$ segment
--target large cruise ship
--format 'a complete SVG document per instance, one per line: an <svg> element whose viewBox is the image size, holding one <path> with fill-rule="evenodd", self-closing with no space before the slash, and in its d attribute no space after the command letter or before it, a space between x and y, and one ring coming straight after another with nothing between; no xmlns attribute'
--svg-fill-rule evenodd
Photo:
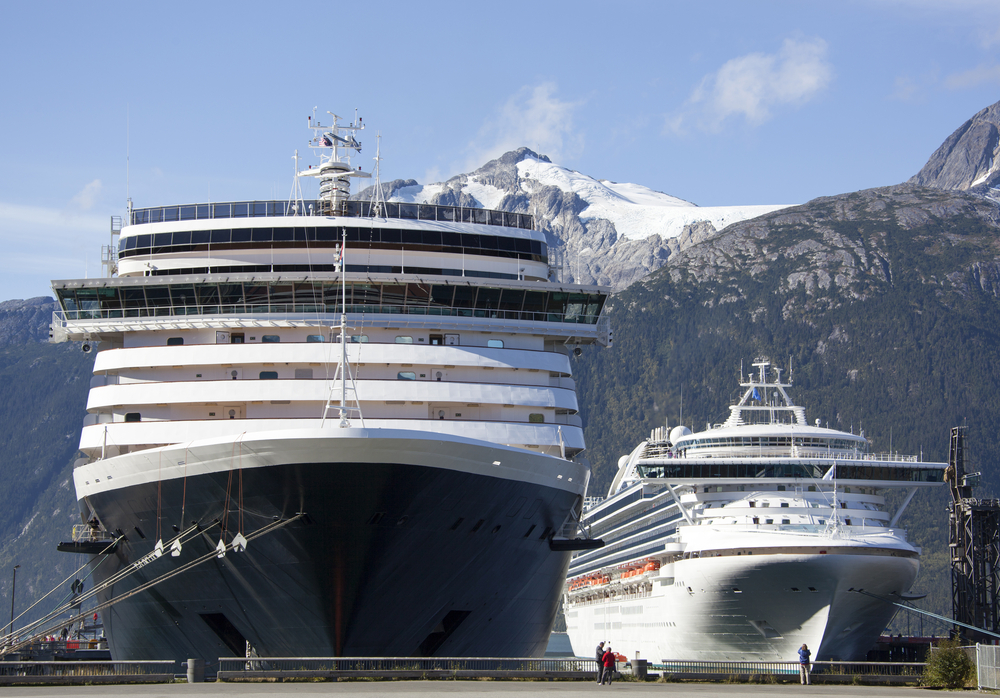
<svg viewBox="0 0 1000 698"><path fill-rule="evenodd" d="M364 174L349 161L360 152L361 119L346 123L334 114L328 126L309 118L319 163L297 169L297 180L319 179L318 200L255 201L133 208L113 230L106 277L52 282L61 307L53 319L52 340L81 342L85 351L98 348L74 478L86 535L64 549L92 552L91 567L113 657L124 660L233 656L530 656L543 654L555 616L589 476L570 358L583 345L610 343L603 288L559 283L549 263L545 236L529 215L473 208L350 199L351 180Z"/></svg>
<svg viewBox="0 0 1000 698"><path fill-rule="evenodd" d="M686 427L658 428L621 461L607 498L588 499L582 522L592 536L604 538L607 547L575 555L563 594L568 632L576 654L586 656L600 640L610 641L616 651L655 662L677 660L795 660L797 647L807 643L815 659L862 660L893 616L892 600L906 598L919 568L919 554L897 522L917 489L941 485L946 465L892 453L871 453L866 437L807 423L804 407L793 404L779 370L762 359L740 380L741 394L725 422L694 434ZM892 489L907 490L890 513L884 494Z"/></svg>

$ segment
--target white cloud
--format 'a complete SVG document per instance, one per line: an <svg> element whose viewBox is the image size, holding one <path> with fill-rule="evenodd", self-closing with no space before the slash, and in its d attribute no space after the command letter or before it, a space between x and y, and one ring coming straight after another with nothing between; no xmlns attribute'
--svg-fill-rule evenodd
<svg viewBox="0 0 1000 698"><path fill-rule="evenodd" d="M89 183L71 199L71 203L80 210L87 211L91 209L95 203L102 189L102 183L100 179L95 179Z"/></svg>
<svg viewBox="0 0 1000 698"><path fill-rule="evenodd" d="M983 84L995 83L1000 84L1000 64L995 63L993 64L982 64L972 69L962 72L952 74L946 77L944 83L946 88L953 89L963 89L972 87L976 87Z"/></svg>
<svg viewBox="0 0 1000 698"><path fill-rule="evenodd" d="M560 100L556 95L557 87L554 83L547 82L531 87L526 86L509 98L496 114L485 122L480 130L475 143L469 146L469 155L462 171L476 169L491 159L522 146L526 146L561 163L583 151L583 137L575 128L573 121L573 112L584 103Z"/></svg>
<svg viewBox="0 0 1000 698"><path fill-rule="evenodd" d="M775 108L786 105L797 106L809 101L827 87L833 76L833 69L827 58L827 44L822 38L807 39L786 39L777 54L752 53L729 60L716 72L705 76L679 111L667 117L664 126L667 132L682 133L693 125L703 130L718 131L729 117L744 117L749 124L756 126L770 119Z"/></svg>

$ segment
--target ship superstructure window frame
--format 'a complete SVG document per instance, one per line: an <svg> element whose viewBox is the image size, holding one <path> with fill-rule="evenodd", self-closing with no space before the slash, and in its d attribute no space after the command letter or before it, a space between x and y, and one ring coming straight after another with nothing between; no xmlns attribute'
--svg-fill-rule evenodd
<svg viewBox="0 0 1000 698"><path fill-rule="evenodd" d="M547 245L544 241L523 237L457 232L444 234L440 231L399 228L324 226L290 227L218 228L207 230L128 234L121 238L119 252L120 259L154 255L256 249L335 249L341 242L345 230L349 249L405 250L415 252L447 253L466 256L484 256L547 263Z"/></svg>
<svg viewBox="0 0 1000 698"><path fill-rule="evenodd" d="M414 204L399 202L382 202L377 212L373 212L371 201L346 201L336 215L342 217L370 218L377 214L379 218L394 219L405 219L471 223L534 230L533 215L479 208L431 204ZM134 224L196 220L269 217L297 217L302 220L295 207L286 200L223 202L140 208L133 209L130 222ZM303 201L307 209L319 209L319 200Z"/></svg>
<svg viewBox="0 0 1000 698"><path fill-rule="evenodd" d="M328 279L297 283L277 278L236 281L224 276L197 282L150 284L148 278L119 278L114 286L92 285L85 281L55 289L66 320L73 320L233 314L295 314L338 313L343 309L340 280ZM608 296L600 292L571 292L551 290L505 295L509 289L486 286L417 283L397 284L365 281L347 283L347 313L468 317L596 325ZM449 299L449 306L435 305L441 299ZM452 335L444 335L446 345ZM529 297L531 310L525 308ZM518 308L514 298L521 298Z"/></svg>
<svg viewBox="0 0 1000 698"><path fill-rule="evenodd" d="M669 480L704 480L717 478L736 479L796 479L821 480L830 467L829 459L803 459L795 461L784 460L756 459L738 462L709 459L689 459L673 458L660 461L641 463L636 467L641 476ZM836 469L838 480L896 481L930 483L942 483L944 469L938 468L925 468L918 462L908 465L901 465L895 462L869 460L858 463L837 462ZM812 464L809 460L819 461Z"/></svg>

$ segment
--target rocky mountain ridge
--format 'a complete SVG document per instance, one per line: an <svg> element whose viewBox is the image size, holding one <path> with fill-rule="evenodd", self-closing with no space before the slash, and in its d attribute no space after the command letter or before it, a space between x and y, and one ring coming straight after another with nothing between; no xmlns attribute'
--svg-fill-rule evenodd
<svg viewBox="0 0 1000 698"><path fill-rule="evenodd" d="M956 189L996 197L996 189L1000 188L1000 101L985 108L964 123L934 152L925 166L908 181L912 184L945 189Z"/></svg>
<svg viewBox="0 0 1000 698"><path fill-rule="evenodd" d="M552 164L550 159L527 148L519 148L491 161L471 173L458 175L445 182L424 186L411 179L389 181L381 186L386 201L421 201L432 204L483 207L534 215L537 227L546 233L550 259L557 278L567 282L606 285L618 290L662 266L670 255L715 233L723 223L742 220L779 206L713 207L701 208L679 199L635 185L623 185L594 179ZM372 199L373 186L351 197L362 201ZM540 164L554 165L546 173L538 173ZM599 204L609 200L618 205L609 207ZM585 200L579 191L584 190L591 200ZM623 235L622 227L630 229Z"/></svg>

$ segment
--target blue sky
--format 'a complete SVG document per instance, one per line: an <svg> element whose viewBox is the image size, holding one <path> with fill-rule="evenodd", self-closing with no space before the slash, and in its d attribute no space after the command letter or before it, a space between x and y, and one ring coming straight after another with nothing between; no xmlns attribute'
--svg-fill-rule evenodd
<svg viewBox="0 0 1000 698"><path fill-rule="evenodd" d="M136 206L287 197L291 188L292 152L306 149L305 118L314 108L364 116L363 155L354 163L370 170L377 132L382 134L383 179L412 178L428 184L474 168L522 144L593 177L641 184L701 205L782 204L903 181L918 171L945 138L974 113L1000 99L1000 2L973 0L842 0L835 2L606 2L542 0L487 3L388 1L377 3L3 3L0 49L3 95L0 113L0 236L7 252L0 260L0 299L47 295L50 279L100 275L100 246L107 243L109 216L123 214L126 193L126 142L129 153L128 189Z"/></svg>

